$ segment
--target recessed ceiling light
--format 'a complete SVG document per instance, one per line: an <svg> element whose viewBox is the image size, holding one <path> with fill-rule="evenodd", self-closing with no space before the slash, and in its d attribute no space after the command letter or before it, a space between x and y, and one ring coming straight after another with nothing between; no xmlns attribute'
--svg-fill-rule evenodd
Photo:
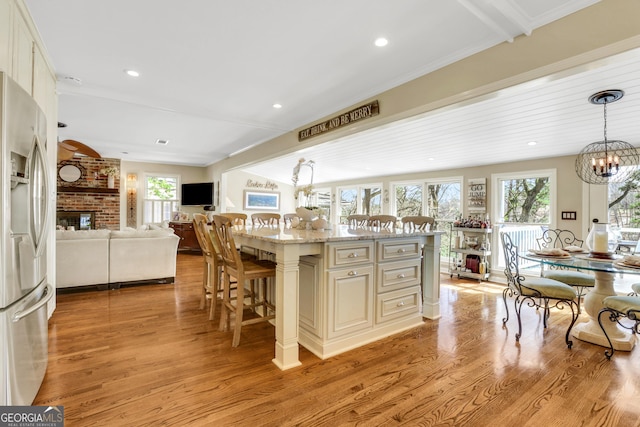
<svg viewBox="0 0 640 427"><path fill-rule="evenodd" d="M435 158L431 157L427 159L430 161L433 161L434 159Z"/></svg>
<svg viewBox="0 0 640 427"><path fill-rule="evenodd" d="M140 73L134 70L124 70L126 74L132 77L139 77Z"/></svg>
<svg viewBox="0 0 640 427"><path fill-rule="evenodd" d="M538 143L535 141L531 141L527 143L529 144L527 145L532 146L534 146Z"/></svg>
<svg viewBox="0 0 640 427"><path fill-rule="evenodd" d="M382 47L386 46L388 44L388 40L386 38L382 37L378 38L374 41L375 46Z"/></svg>
<svg viewBox="0 0 640 427"><path fill-rule="evenodd" d="M274 103L276 104L273 104L273 108L278 109L282 108L282 105L278 103Z"/></svg>

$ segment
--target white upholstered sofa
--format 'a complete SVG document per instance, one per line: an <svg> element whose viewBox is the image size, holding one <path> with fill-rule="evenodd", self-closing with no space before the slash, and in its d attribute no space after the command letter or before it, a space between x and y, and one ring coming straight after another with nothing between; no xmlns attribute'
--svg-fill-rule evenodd
<svg viewBox="0 0 640 427"><path fill-rule="evenodd" d="M57 231L56 262L56 288L66 288L96 285L102 289L120 287L122 283L139 282L172 283L175 277L177 248L179 239L171 229L157 229L153 230L134 230L112 231L107 230Z"/></svg>

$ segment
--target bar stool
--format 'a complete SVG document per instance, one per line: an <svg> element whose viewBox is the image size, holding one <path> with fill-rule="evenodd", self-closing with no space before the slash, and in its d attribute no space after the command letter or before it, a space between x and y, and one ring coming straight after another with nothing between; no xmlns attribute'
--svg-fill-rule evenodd
<svg viewBox="0 0 640 427"><path fill-rule="evenodd" d="M219 215L213 215L213 228L224 264L223 273L223 290L222 307L220 321L220 331L229 331L231 313L235 312L234 327L232 346L236 348L239 344L242 326L271 320L275 318L275 306L267 300L266 279L276 276L276 263L266 260L242 259L240 253L237 251L233 236L233 227L230 219ZM245 303L246 293L245 285L249 282L253 283L257 281L262 285L261 300L252 297L250 304ZM244 320L243 317L245 308L255 309L258 305L262 307L262 316ZM231 275L237 279L236 298L231 297ZM254 290L253 295L257 294Z"/></svg>
<svg viewBox="0 0 640 427"><path fill-rule="evenodd" d="M215 314L218 296L221 291L222 258L216 250L210 235L207 224L208 220L205 215L195 213L193 217L194 230L202 253L204 264L202 293L200 305L200 309L204 309L206 305L206 300L211 300L209 314L209 320L213 320Z"/></svg>

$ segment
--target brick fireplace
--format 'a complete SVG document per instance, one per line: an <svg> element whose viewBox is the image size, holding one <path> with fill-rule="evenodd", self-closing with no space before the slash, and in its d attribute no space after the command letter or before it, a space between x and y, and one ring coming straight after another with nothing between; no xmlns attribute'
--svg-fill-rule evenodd
<svg viewBox="0 0 640 427"><path fill-rule="evenodd" d="M115 230L120 229L120 174L118 173L115 178L114 188L108 188L108 177L100 172L109 167L115 168L120 172L120 160L116 159L80 157L58 163L58 172L63 166L70 165L77 167L80 171L80 177L72 182L65 181L57 173L57 224L65 227L73 226L77 229L85 228L103 228Z"/></svg>

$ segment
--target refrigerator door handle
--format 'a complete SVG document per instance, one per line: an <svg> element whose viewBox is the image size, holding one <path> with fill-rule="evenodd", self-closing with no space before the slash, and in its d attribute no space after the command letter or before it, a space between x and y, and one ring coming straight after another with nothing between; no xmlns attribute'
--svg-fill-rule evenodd
<svg viewBox="0 0 640 427"><path fill-rule="evenodd" d="M49 302L54 295L53 287L49 284L47 284L44 293L43 297L37 303L25 310L15 313L11 320L15 323L16 322L36 311Z"/></svg>
<svg viewBox="0 0 640 427"><path fill-rule="evenodd" d="M42 185L40 197L42 197L42 202L44 206L44 212L38 212L34 209L37 207L32 204L32 226L37 219L39 225L38 229L33 230L34 235L35 251L37 258L43 254L46 244L48 225L48 220L51 203L49 199L49 192L50 184L46 166L47 164L47 157L41 141L35 136L31 164L32 180L31 178L32 194L37 194L34 187L39 184Z"/></svg>

